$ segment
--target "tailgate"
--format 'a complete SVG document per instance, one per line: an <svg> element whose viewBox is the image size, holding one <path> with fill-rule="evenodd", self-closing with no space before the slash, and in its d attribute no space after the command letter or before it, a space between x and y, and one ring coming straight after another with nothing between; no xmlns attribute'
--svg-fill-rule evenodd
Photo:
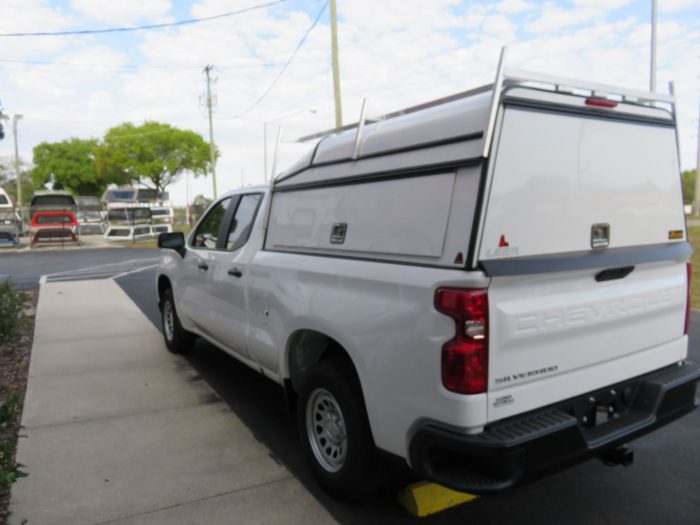
<svg viewBox="0 0 700 525"><path fill-rule="evenodd" d="M499 419L573 396L680 360L687 354L687 339L684 335L687 294L687 259L691 250L686 241L675 127L668 114L653 108L640 115L622 108L588 111L580 97L569 96L572 106L506 100L494 151L477 255L479 264L493 279L489 289L489 420Z"/></svg>

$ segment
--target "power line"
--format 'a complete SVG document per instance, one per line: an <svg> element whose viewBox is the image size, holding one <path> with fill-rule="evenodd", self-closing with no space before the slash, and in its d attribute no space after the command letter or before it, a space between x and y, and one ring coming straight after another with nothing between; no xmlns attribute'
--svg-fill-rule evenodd
<svg viewBox="0 0 700 525"><path fill-rule="evenodd" d="M207 17L188 19L167 23L110 28L94 29L71 31L43 32L0 33L0 37L18 37L41 36L56 36L79 35L97 34L121 32L126 32L157 29L176 26L189 25L233 16L245 13L251 11L265 8L285 2L287 0L276 0L269 2L234 11L219 14Z"/></svg>
<svg viewBox="0 0 700 525"><path fill-rule="evenodd" d="M232 117L224 117L223 120L230 120L242 117L251 111L265 99L278 82L294 58L305 42L308 36L317 24L326 8L328 5L328 0L326 0L313 22L303 35L296 47L271 84L258 98L252 105L242 112Z"/></svg>
<svg viewBox="0 0 700 525"><path fill-rule="evenodd" d="M60 67L62 72L95 73L138 73L144 70L169 71L177 70L181 71L194 70L201 70L201 65L166 65L144 64L132 64L116 65L112 67L103 64L68 62L57 62L49 61L27 60L0 59L0 64L15 64L42 67ZM232 64L217 66L218 69L225 70L235 70L269 68L281 66L286 62L271 62L269 63ZM10 67L4 66L2 69L6 71L27 71L31 69L24 67ZM314 59L316 60L298 61L294 64L325 62L325 59Z"/></svg>

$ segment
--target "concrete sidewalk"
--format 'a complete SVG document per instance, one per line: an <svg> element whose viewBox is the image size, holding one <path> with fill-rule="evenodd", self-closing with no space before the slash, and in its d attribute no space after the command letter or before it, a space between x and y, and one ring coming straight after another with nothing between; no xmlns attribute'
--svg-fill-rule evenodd
<svg viewBox="0 0 700 525"><path fill-rule="evenodd" d="M50 283L41 286L23 421L27 437L20 440L18 458L30 475L13 487L10 524L117 524L332 523L332 517L268 451L188 365L184 359L167 353L159 333L112 279L108 280Z"/></svg>

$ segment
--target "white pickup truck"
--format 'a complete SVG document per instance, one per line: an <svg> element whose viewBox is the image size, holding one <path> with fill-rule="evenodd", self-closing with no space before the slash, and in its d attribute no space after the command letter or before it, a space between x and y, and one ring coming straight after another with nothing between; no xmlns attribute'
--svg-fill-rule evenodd
<svg viewBox="0 0 700 525"><path fill-rule="evenodd" d="M177 233L161 234L162 259L156 279L166 345L174 352L188 351L195 336L204 338L282 386L296 405L303 448L321 485L334 494L352 497L372 488L379 450L401 458L421 475L458 490L479 493L498 491L596 456L611 464L628 464L632 458L624 444L695 409L700 368L687 361L690 266L681 188L673 97L499 68L495 84L342 129L320 141L312 152L265 187L239 189L215 200L187 238Z"/></svg>

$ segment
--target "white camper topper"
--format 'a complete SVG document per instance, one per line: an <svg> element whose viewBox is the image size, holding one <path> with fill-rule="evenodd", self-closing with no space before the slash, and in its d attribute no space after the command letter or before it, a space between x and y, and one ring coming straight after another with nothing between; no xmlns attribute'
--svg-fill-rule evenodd
<svg viewBox="0 0 700 525"><path fill-rule="evenodd" d="M621 380L630 374L682 360L687 353L686 318L689 245L686 238L672 97L500 69L498 83L401 112L324 138L312 153L275 179L265 250L409 264L440 268L462 268L488 279L489 331L487 421L494 421Z"/></svg>

